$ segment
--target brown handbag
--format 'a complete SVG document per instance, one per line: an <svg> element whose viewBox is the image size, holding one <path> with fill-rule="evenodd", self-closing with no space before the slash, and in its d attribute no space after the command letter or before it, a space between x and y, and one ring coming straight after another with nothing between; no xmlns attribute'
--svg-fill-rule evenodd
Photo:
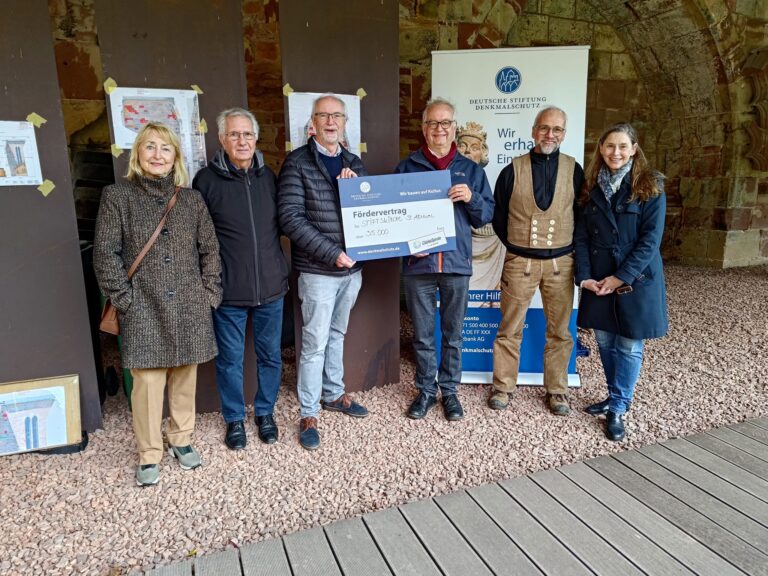
<svg viewBox="0 0 768 576"><path fill-rule="evenodd" d="M129 281L136 271L141 262L157 239L163 227L167 217L176 202L179 190L176 186L176 191L169 201L166 209L158 225L152 235L136 258L128 271ZM117 309L112 305L111 300L107 299L104 306L99 326L99 331L109 334L116 335L120 335L120 330Z"/></svg>

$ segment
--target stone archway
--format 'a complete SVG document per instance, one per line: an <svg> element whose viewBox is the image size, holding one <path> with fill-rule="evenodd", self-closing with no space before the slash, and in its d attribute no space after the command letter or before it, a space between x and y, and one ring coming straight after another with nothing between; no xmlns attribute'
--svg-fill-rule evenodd
<svg viewBox="0 0 768 576"><path fill-rule="evenodd" d="M659 0L642 2L606 0L448 2L421 0L406 8L401 2L401 145L404 153L419 140L418 114L430 93L430 50L548 45L591 44L586 138L588 155L602 128L616 121L632 121L643 135L643 147L657 168L666 173L669 208L664 250L668 258L717 267L750 264L768 261L768 194L758 195L759 178L766 175L753 169L744 156L749 142L744 126L751 119L750 106L745 103L747 87L740 72L750 46L761 40L761 28L768 19L768 7L729 8L724 0Z"/></svg>
<svg viewBox="0 0 768 576"><path fill-rule="evenodd" d="M757 182L743 162L742 137L743 110L738 109L741 54L738 30L745 29L722 1L628 2L621 4L607 0L590 1L614 27L617 34L628 48L645 91L651 114L646 145L655 163L668 177L669 211L665 252L667 256L692 263L719 266L751 264L759 261L759 230L749 231L757 192Z"/></svg>

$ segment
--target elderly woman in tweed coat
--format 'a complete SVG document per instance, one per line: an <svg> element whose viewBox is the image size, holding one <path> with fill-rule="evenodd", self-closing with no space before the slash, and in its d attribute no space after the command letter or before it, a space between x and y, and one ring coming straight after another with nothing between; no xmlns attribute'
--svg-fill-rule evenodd
<svg viewBox="0 0 768 576"><path fill-rule="evenodd" d="M132 401L133 423L139 454L136 481L141 486L156 484L159 478L159 465L163 454L162 421L164 390L167 385L170 417L166 432L170 453L185 470L201 465L200 456L191 444L195 418L195 397L197 365L216 357L217 351L212 322L212 311L221 301L219 246L209 213L199 193L187 187L189 181L177 136L161 123L149 123L138 134L131 152L126 181L106 187L103 192L96 225L94 265L100 287L118 311L121 329L123 366L130 369L133 377ZM176 205L170 211L161 233L130 280L127 271L158 225L170 199L178 188Z"/></svg>

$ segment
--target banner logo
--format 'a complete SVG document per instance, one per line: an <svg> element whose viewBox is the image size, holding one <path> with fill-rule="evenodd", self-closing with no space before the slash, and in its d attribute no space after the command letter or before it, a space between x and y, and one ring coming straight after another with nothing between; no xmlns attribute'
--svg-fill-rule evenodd
<svg viewBox="0 0 768 576"><path fill-rule="evenodd" d="M513 67L510 66L500 69L496 75L495 80L496 86L501 93L510 94L518 90L522 82L522 77L520 71Z"/></svg>
<svg viewBox="0 0 768 576"><path fill-rule="evenodd" d="M371 189L370 183L364 181L360 184L360 188L361 192L366 193L370 191Z"/></svg>

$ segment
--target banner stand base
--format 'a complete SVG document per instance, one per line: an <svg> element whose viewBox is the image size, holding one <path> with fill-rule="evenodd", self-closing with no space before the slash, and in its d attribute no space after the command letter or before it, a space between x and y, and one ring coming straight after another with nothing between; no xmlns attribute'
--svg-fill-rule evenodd
<svg viewBox="0 0 768 576"><path fill-rule="evenodd" d="M477 372L463 371L461 381L462 384L491 384L493 380L493 376L492 372ZM543 386L543 374L537 373L519 373L518 378L518 386ZM579 374L568 374L568 384L569 388L581 388L581 380Z"/></svg>

